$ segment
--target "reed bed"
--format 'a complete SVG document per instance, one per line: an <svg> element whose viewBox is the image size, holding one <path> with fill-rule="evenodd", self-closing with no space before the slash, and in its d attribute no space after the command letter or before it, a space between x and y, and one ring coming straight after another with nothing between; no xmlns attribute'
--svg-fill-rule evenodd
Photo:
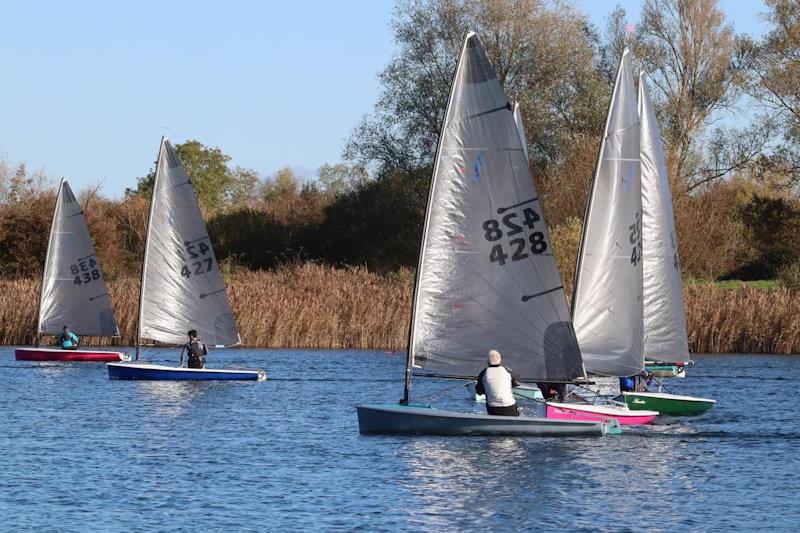
<svg viewBox="0 0 800 533"><path fill-rule="evenodd" d="M405 350L414 276L407 269L385 277L361 268L342 269L312 264L296 264L281 267L274 271L255 271L237 270L226 275L227 290L244 344L248 346L303 348L357 348ZM749 287L725 289L710 286L687 286L685 293L690 350L696 353L800 353L800 302L795 291L784 289L766 290ZM35 330L39 289L39 280L22 279L18 280L0 280L0 343L7 345L23 345L32 343ZM122 336L117 339L83 339L86 345L129 345L133 344L138 302L138 279L120 279L108 284Z"/></svg>

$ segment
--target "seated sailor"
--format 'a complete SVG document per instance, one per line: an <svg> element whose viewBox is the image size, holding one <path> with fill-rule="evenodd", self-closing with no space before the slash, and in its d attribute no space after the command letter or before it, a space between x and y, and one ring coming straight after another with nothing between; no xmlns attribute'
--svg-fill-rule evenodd
<svg viewBox="0 0 800 533"><path fill-rule="evenodd" d="M481 372L477 379L476 390L477 394L486 394L486 407L488 414L502 416L520 416L513 394L513 387L520 385L508 369L501 365L501 354L495 350L489 350L487 359L488 367Z"/></svg>
<svg viewBox="0 0 800 533"><path fill-rule="evenodd" d="M64 325L61 333L59 337L59 341L62 349L67 350L77 350L79 345L79 339L77 335L70 331L67 325Z"/></svg>

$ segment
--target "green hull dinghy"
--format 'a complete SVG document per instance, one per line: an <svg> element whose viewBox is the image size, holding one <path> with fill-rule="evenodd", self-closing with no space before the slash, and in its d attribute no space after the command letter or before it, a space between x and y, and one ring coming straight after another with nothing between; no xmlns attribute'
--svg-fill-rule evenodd
<svg viewBox="0 0 800 533"><path fill-rule="evenodd" d="M711 409L717 401L710 399L655 392L623 392L625 400L630 410L653 410L658 411L661 415L674 416L689 416L701 414Z"/></svg>

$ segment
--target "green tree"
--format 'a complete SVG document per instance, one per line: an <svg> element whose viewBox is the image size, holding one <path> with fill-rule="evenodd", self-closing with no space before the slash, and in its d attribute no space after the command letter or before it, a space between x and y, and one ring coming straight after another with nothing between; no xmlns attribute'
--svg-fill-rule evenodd
<svg viewBox="0 0 800 533"><path fill-rule="evenodd" d="M208 212L215 212L226 206L225 202L231 193L235 183L235 178L233 173L227 165L231 158L218 148L210 148L195 140L190 140L185 143L174 145L180 160L190 178L202 205ZM127 189L126 194L138 194L147 198L151 198L155 177L155 169L151 169L148 175L137 179L137 189Z"/></svg>
<svg viewBox="0 0 800 533"><path fill-rule="evenodd" d="M567 3L538 0L410 0L398 2L392 25L399 51L379 75L382 91L373 113L362 121L353 132L345 148L345 157L375 169L379 177L395 170L428 170L434 155L452 76L465 33L469 29L480 34L500 80L511 98L519 101L522 107L532 159L539 165L560 160L574 138L587 130L598 133L602 126L609 87L595 66L595 36L587 18Z"/></svg>

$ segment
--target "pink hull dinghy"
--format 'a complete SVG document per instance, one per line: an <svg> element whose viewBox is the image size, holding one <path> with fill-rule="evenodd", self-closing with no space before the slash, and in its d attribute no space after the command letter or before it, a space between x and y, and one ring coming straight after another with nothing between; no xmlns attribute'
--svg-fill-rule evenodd
<svg viewBox="0 0 800 533"><path fill-rule="evenodd" d="M554 419L582 420L591 421L614 419L623 425L636 425L652 423L659 413L656 411L636 411L630 410L624 407L619 408L588 404L568 404L562 403L546 402L546 417Z"/></svg>
<svg viewBox="0 0 800 533"><path fill-rule="evenodd" d="M129 359L129 355L121 352L111 351L75 350L64 350L53 348L19 348L15 349L15 360L39 361L65 361L69 362L73 361L86 362L117 362Z"/></svg>

